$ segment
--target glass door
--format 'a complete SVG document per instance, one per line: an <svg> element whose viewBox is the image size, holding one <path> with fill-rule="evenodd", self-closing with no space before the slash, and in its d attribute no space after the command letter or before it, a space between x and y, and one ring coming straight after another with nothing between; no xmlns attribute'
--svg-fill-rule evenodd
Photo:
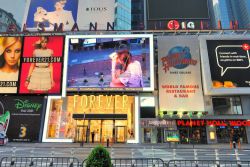
<svg viewBox="0 0 250 167"><path fill-rule="evenodd" d="M116 126L115 129L115 141L118 143L124 143L126 140L126 127L124 126Z"/></svg>
<svg viewBox="0 0 250 167"><path fill-rule="evenodd" d="M99 133L101 133L100 128L101 130L101 120L90 120L90 128L89 141L92 143L100 142L100 138L101 134Z"/></svg>
<svg viewBox="0 0 250 167"><path fill-rule="evenodd" d="M77 126L76 137L76 142L84 142L82 141L86 142L87 138L86 139L87 133L87 128L89 127L85 126Z"/></svg>
<svg viewBox="0 0 250 167"><path fill-rule="evenodd" d="M107 140L108 138L110 142L112 142L114 141L113 138L114 121L112 120L103 120L102 124L101 137L101 142L106 142Z"/></svg>

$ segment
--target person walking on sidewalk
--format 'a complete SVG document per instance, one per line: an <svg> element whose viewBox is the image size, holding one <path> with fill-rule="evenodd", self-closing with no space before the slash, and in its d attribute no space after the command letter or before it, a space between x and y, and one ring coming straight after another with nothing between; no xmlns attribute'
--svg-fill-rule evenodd
<svg viewBox="0 0 250 167"><path fill-rule="evenodd" d="M233 136L233 146L235 150L236 148L237 142L239 144L238 148L240 146L239 141L239 136L237 132L235 132Z"/></svg>

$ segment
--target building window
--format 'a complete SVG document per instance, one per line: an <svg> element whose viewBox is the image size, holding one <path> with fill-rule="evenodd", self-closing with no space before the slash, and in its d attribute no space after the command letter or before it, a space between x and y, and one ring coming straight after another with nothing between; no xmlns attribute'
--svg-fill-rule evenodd
<svg viewBox="0 0 250 167"><path fill-rule="evenodd" d="M243 114L242 109L240 97L214 97L213 99L212 97L213 106L215 115L241 115Z"/></svg>

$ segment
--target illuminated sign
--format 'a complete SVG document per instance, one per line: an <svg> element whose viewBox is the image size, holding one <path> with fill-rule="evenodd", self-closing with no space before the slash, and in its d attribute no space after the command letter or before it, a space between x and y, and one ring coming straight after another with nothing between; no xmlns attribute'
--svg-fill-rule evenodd
<svg viewBox="0 0 250 167"><path fill-rule="evenodd" d="M206 126L250 126L250 120L177 120L177 126L193 127Z"/></svg>
<svg viewBox="0 0 250 167"><path fill-rule="evenodd" d="M64 64L67 69L67 80L64 81L64 85L67 85L67 92L100 91L153 91L154 87L153 52L153 35L105 35L91 36L87 35L81 36L71 35L73 36L66 36L65 52L67 56ZM71 39L78 39L79 43L76 45L71 43ZM84 47L84 49L77 49L80 47Z"/></svg>
<svg viewBox="0 0 250 167"><path fill-rule="evenodd" d="M176 37L172 36L165 37L158 37L158 62L159 84L159 97L160 111L204 111L204 104L201 80L200 68L200 64L199 43L198 38L194 36L180 36ZM195 101L197 103L192 103Z"/></svg>

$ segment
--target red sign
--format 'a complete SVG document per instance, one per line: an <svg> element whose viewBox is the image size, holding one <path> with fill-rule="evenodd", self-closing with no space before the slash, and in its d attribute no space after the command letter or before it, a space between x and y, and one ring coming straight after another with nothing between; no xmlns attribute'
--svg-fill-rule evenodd
<svg viewBox="0 0 250 167"><path fill-rule="evenodd" d="M167 29L174 30L178 30L180 27L180 25L178 21L176 20L170 20L168 23L167 27L169 28Z"/></svg>
<svg viewBox="0 0 250 167"><path fill-rule="evenodd" d="M196 127L203 126L207 126L205 125L210 126L250 126L250 120L177 120L177 126L184 126L186 127L191 126L189 127L196 126Z"/></svg>

